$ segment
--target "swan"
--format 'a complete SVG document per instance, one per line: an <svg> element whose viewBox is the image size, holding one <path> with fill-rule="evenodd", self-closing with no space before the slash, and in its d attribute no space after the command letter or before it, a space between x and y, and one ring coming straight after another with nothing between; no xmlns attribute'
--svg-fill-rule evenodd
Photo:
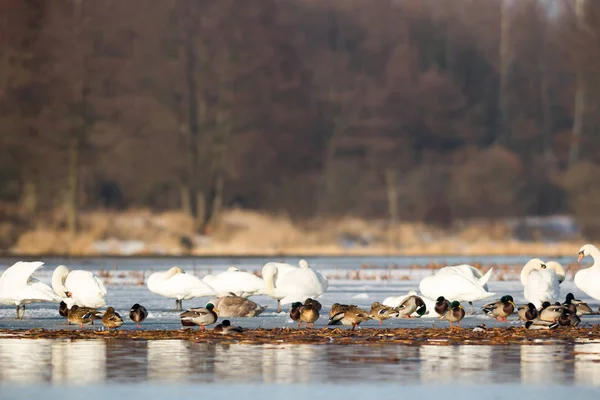
<svg viewBox="0 0 600 400"><path fill-rule="evenodd" d="M216 291L219 296L228 295L232 293L237 296L246 298L253 295L260 294L264 291L264 280L249 272L241 271L235 267L229 267L227 270L216 275L207 275L202 280Z"/></svg>
<svg viewBox="0 0 600 400"><path fill-rule="evenodd" d="M32 262L27 262L19 261L7 269L0 278L0 303L8 305L16 305L16 318L20 320L24 318L26 304L41 302L60 302L61 298L53 292L52 288L36 279L31 276L35 271L42 267L44 263L40 261ZM22 315L18 314L22 305Z"/></svg>
<svg viewBox="0 0 600 400"><path fill-rule="evenodd" d="M55 293L62 298L70 309L75 303L79 306L97 308L106 306L105 298L107 291L101 279L90 271L78 270L69 271L65 265L60 265L54 271L52 277L52 287Z"/></svg>
<svg viewBox="0 0 600 400"><path fill-rule="evenodd" d="M311 268L306 260L302 259L299 262L299 269L288 264L278 263L268 263L263 267L262 272L265 288L265 294L277 300L278 306L278 312L281 312L281 305L297 302L303 302L308 298L314 298L318 297L326 291L328 287L328 282L326 278L317 271Z"/></svg>
<svg viewBox="0 0 600 400"><path fill-rule="evenodd" d="M147 287L152 292L167 297L176 299L176 310L183 310L182 301L191 299L197 297L204 297L217 295L213 288L194 275L188 274L179 267L173 267L166 271L152 273L148 278L147 283Z"/></svg>
<svg viewBox="0 0 600 400"><path fill-rule="evenodd" d="M586 244L581 247L578 253L578 263L586 256L591 256L593 260L593 263L591 267L579 270L575 275L574 278L575 285L582 291L596 300L600 300L600 252L597 247L591 244Z"/></svg>
<svg viewBox="0 0 600 400"><path fill-rule="evenodd" d="M442 296L450 300L467 301L471 307L471 313L473 313L473 301L485 299L494 296L495 293L488 292L487 283L490 279L493 267L484 275L476 268L466 264L455 266L449 266L442 268L433 275L426 277L421 280L419 287L420 292L426 297L433 299Z"/></svg>
<svg viewBox="0 0 600 400"><path fill-rule="evenodd" d="M565 273L564 269L559 263L552 261L546 263L538 258L535 258L528 261L523 268L520 275L520 279L524 287L524 296L527 301L534 304L538 308L546 301L553 303L560 297L560 283L564 281L565 277Z"/></svg>
<svg viewBox="0 0 600 400"><path fill-rule="evenodd" d="M412 317L423 318L438 317L432 310L434 310L436 301L427 297L418 295L416 291L412 290L405 295L400 296L396 297L392 296L385 298L382 303L383 305L395 308L400 306L406 299L412 296L417 296L422 299L426 306L426 310L424 315L419 315L416 311L409 315Z"/></svg>

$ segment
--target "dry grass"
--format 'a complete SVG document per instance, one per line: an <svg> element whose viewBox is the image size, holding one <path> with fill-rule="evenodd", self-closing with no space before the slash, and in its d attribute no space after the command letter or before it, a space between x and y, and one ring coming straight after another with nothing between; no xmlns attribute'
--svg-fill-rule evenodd
<svg viewBox="0 0 600 400"><path fill-rule="evenodd" d="M521 242L511 238L507 227L503 224L481 221L462 224L462 228L451 233L419 223L411 224L401 224L390 230L383 221L370 221L354 218L328 219L313 219L297 222L284 215L272 215L256 212L237 210L226 211L223 215L220 224L212 229L210 237L196 235L193 230L193 220L181 212L152 213L148 210L132 210L124 212L112 212L98 211L81 213L80 233L73 237L62 228L55 228L46 221L39 223L37 227L20 235L15 246L9 251L19 254L63 254L74 255L125 254L121 246L126 241L141 241L141 246L130 253L141 255L260 255L275 256L304 254L309 255L542 255L547 258L574 254L584 241L554 243L534 242ZM195 245L190 254L180 240L185 237L191 239ZM354 246L344 246L341 237L355 242Z"/></svg>

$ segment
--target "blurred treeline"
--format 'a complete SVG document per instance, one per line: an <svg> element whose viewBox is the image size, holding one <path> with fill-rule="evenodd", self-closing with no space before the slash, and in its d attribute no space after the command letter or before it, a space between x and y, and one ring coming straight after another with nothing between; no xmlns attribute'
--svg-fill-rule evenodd
<svg viewBox="0 0 600 400"><path fill-rule="evenodd" d="M24 215L40 217L46 212L64 210L64 225L76 229L78 209L145 207L158 210L182 208L196 217L200 231L225 207L236 206L274 212L285 212L295 218L347 215L421 221L448 226L457 218L557 214L591 215L600 199L600 0L216 0L101 0L0 0L0 202Z"/></svg>

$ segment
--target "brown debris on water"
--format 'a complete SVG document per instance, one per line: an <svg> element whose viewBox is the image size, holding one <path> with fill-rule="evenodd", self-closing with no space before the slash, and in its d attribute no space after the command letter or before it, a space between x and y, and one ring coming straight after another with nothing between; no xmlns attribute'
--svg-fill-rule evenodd
<svg viewBox="0 0 600 400"><path fill-rule="evenodd" d="M522 327L496 328L481 332L474 332L470 329L450 330L446 328L405 328L383 329L364 328L354 331L347 329L311 329L299 330L287 328L260 329L248 330L238 334L224 335L209 330L203 331L192 329L170 330L124 330L107 333L102 333L92 330L53 330L39 329L17 330L0 329L0 336L27 339L82 339L129 340L155 340L176 339L200 342L252 344L258 345L267 344L324 344L389 345L397 344L410 345L457 345L461 344L478 345L506 345L510 344L531 345L565 343L570 343L586 340L600 340L600 326L577 328L563 328L551 331L529 330Z"/></svg>

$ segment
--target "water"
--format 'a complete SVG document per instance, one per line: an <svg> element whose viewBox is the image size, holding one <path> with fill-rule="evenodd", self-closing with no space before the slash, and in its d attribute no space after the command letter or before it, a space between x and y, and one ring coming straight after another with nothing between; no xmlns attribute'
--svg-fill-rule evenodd
<svg viewBox="0 0 600 400"><path fill-rule="evenodd" d="M492 399L507 398L550 399L576 395L578 399L597 398L600 393L600 343L592 341L572 344L557 343L533 346L476 346L415 346L397 345L375 346L305 345L228 345L175 340L80 340L18 339L0 336L0 400L41 396L45 399L147 398L151 400L168 397L223 397L304 399L322 396L352 398L374 397L381 399L404 397L457 399L486 397ZM48 260L48 265L35 275L47 284L54 266L63 262L72 267L99 271L117 262L119 272L166 269L173 265L194 265L193 272L201 276L209 270L214 273L233 265L259 268L267 260L259 259L210 258L196 259L95 259ZM147 288L126 277L108 284L108 300L127 320L122 329L135 329L135 325L126 318L130 306L136 302L146 305L150 312L144 329L180 329L179 313L172 310L173 301L149 292ZM352 303L367 308L372 302L418 289L418 275L412 279L369 280L331 279L329 290L320 298L326 314L334 302ZM14 307L0 305L0 328L17 329L28 328L71 329L58 314L56 304L42 303L28 307L25 320L14 320ZM233 323L249 328L294 326L287 313L275 313L276 303L268 297L258 296L251 299L270 308L258 318L231 318ZM356 268L363 262L381 266L418 264L417 258L378 258L315 259L321 269ZM518 304L523 302L522 286L518 280L499 281L492 278L488 286L491 292L513 295ZM410 320L400 319L384 321L383 327L446 327L448 323L432 318ZM468 315L461 324L469 328L484 322L489 326L522 326L513 318L508 324L498 323L485 315ZM563 295L571 291L597 309L598 305L576 289L571 278L561 285ZM478 258L473 259L487 263L522 262L506 258ZM600 323L600 315L583 318L582 326L589 326ZM205 305L209 298L186 301L184 307ZM372 329L380 326L375 320L361 325L362 329ZM2 259L0 269L11 264L12 260ZM441 261L425 257L420 263ZM323 326L327 320L321 317L316 326ZM463 257L458 262L471 262ZM476 308L486 302L476 302Z"/></svg>

